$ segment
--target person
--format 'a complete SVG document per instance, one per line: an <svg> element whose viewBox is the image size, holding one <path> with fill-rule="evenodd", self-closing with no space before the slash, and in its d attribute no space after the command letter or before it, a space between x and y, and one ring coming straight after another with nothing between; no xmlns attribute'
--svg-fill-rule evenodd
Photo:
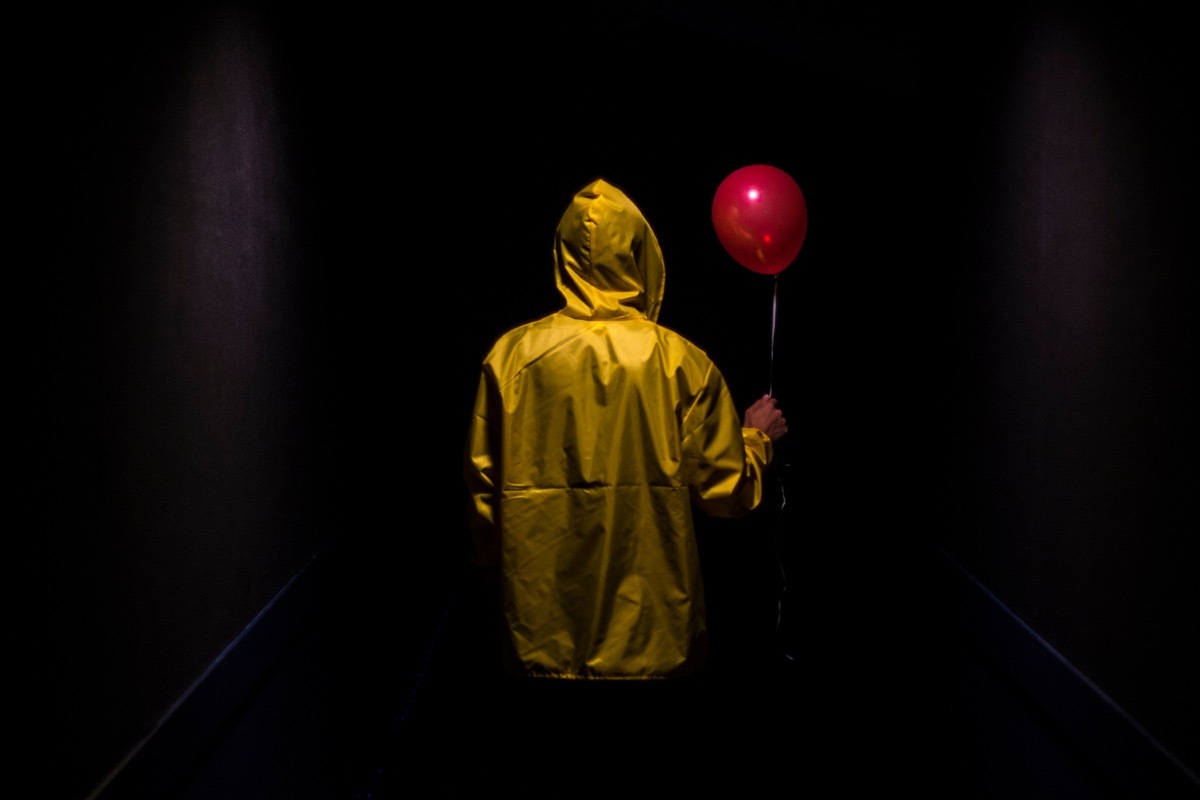
<svg viewBox="0 0 1200 800"><path fill-rule="evenodd" d="M639 208L618 188L600 178L576 193L557 226L553 249L554 275L564 303L560 310L502 333L483 359L466 444L464 475L469 492L468 517L475 566L495 572L504 668L516 677L593 683L681 678L697 673L707 657L705 603L693 512L733 519L759 507L776 445L789 428L775 397L760 396L740 416L722 373L699 346L657 322L664 293L664 261L658 240Z"/></svg>

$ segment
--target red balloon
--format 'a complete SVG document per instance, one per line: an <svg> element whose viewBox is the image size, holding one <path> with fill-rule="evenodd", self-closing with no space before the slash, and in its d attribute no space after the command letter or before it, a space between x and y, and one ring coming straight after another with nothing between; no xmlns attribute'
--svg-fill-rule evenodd
<svg viewBox="0 0 1200 800"><path fill-rule="evenodd" d="M800 187L789 174L773 166L758 164L743 167L729 174L718 187L712 204L712 220L719 240L728 253L740 264L756 272L771 275L780 273L795 260L803 244L807 230L807 205Z"/></svg>

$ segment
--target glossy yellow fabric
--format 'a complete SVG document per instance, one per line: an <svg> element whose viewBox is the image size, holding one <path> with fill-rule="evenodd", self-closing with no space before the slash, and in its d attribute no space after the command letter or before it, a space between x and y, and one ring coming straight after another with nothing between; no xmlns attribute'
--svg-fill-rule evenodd
<svg viewBox="0 0 1200 800"><path fill-rule="evenodd" d="M553 256L557 283L566 303L560 311L503 334L484 359L467 443L465 478L472 497L469 517L479 563L499 565L504 615L516 669L530 675L570 678L656 678L688 673L704 658L706 644L703 590L692 516L694 506L718 516L738 516L761 502L763 474L772 457L771 442L762 431L744 428L721 373L698 346L656 323L664 287L663 258L656 238L638 208L614 186L599 180L577 193L558 225Z"/></svg>

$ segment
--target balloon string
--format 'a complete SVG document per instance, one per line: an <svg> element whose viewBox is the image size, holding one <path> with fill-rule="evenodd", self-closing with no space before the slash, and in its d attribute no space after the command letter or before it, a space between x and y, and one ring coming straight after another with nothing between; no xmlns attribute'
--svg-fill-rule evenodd
<svg viewBox="0 0 1200 800"><path fill-rule="evenodd" d="M776 551L779 558L780 584L776 614L776 634L781 640L785 633L784 624L784 599L788 588L789 578L780 549L779 540L784 513L787 503L783 470L789 465L783 461L775 471L779 492L779 506L775 532ZM771 319L771 333L769 374L770 378L769 395L773 397L774 348L775 344L779 277L777 273L774 278ZM794 661L796 656L790 651L787 641L781 641L782 655L789 661Z"/></svg>
<svg viewBox="0 0 1200 800"><path fill-rule="evenodd" d="M772 304L771 323L771 334L769 364L769 388L768 395L773 396L774 351L777 309L778 293L778 273L774 277L774 288Z"/></svg>

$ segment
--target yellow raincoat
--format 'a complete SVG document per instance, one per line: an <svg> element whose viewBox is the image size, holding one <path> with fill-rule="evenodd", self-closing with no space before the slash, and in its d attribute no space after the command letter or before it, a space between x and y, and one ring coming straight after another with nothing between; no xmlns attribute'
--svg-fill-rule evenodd
<svg viewBox="0 0 1200 800"><path fill-rule="evenodd" d="M761 503L763 475L772 458L772 444L764 432L744 427L722 375L701 349L656 322L664 289L664 261L656 237L637 207L619 190L600 179L578 192L560 221L553 254L557 285L567 303L560 311L507 332L497 340L484 360L467 443L465 479L472 498L469 516L478 564L499 566L504 618L514 670L530 676L569 678L663 678L690 673L706 655L706 636L703 590L692 516L693 505L714 516L737 517Z"/></svg>

